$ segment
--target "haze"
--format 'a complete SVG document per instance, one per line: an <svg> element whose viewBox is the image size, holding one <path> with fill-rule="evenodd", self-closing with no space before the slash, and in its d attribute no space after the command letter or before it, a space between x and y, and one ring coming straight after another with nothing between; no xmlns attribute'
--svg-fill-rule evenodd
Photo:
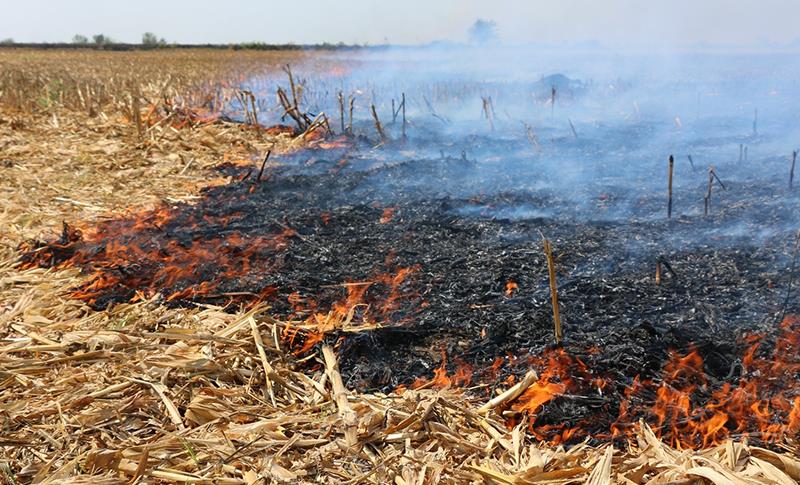
<svg viewBox="0 0 800 485"><path fill-rule="evenodd" d="M140 0L135 2L92 0L65 2L53 0L31 0L24 2L4 0L0 20L0 38L12 38L17 42L67 42L76 34L90 35L102 33L122 42L139 42L144 31L151 31L171 42L184 43L232 43L256 41L271 43L322 43L417 44L438 41L464 42L468 28L477 17L496 21L501 40L508 43L594 43L607 46L646 47L714 45L759 47L790 44L799 45L796 20L800 15L800 2L789 0L683 0L661 1L625 0L552 0L544 1L502 0L491 2L476 0L409 0L394 2L367 0L307 0L301 3L289 1Z"/></svg>

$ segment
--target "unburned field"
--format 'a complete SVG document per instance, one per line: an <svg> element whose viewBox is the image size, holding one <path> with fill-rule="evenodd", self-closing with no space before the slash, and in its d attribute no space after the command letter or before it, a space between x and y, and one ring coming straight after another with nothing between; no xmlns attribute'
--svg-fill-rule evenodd
<svg viewBox="0 0 800 485"><path fill-rule="evenodd" d="M585 480L634 482L798 479L794 443L799 428L797 303L793 293L798 195L788 187L787 115L772 106L795 94L778 72L755 81L762 120L751 122L750 105L730 101L752 87L701 80L718 94L697 100L696 120L664 115L662 105L642 96L650 81L631 75L609 87L598 80L532 76L499 81L449 65L429 74L438 59L431 53L228 52L170 51L141 53L2 51L0 55L0 121L4 182L2 294L3 402L9 439L2 443L8 481L95 475L170 481L254 483L261 479L280 481L566 483ZM564 339L555 346L545 237L552 244ZM674 153L674 215L666 217L667 158ZM658 87L675 92L676 111L685 114L684 80Z"/></svg>

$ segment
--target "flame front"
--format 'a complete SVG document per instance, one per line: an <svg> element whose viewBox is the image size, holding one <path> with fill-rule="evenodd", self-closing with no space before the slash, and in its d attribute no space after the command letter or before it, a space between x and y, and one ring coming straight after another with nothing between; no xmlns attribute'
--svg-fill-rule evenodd
<svg viewBox="0 0 800 485"><path fill-rule="evenodd" d="M516 416L524 414L529 417L529 431L537 438L557 444L587 436L599 439L632 437L639 419L645 419L659 436L674 446L685 448L704 448L718 445L731 437L747 435L761 442L780 442L787 438L795 438L800 432L800 383L796 380L800 369L800 319L791 315L784 320L773 351L758 355L766 336L752 336L744 340L749 344L742 358L743 371L738 385L713 381L705 372L703 359L698 351L693 349L686 354L672 353L663 368L659 379L643 380L637 377L623 390L617 418L606 433L598 433L589 420L573 423L542 423L539 419L546 407L572 395L585 397L601 396L613 385L611 377L596 375L586 363L562 349L547 350L542 355L529 357L525 366L539 371L539 377L515 400L499 408L497 412L507 417L509 426L513 427L518 421ZM447 360L445 356L431 379L419 378L409 387L416 389L426 387L445 388L469 385L478 376L481 381L488 377L496 381L498 371L506 360L499 357L485 370L476 373L470 367L468 380L462 365L450 375L447 371ZM515 381L512 373L504 384L510 387ZM606 416L597 415L597 422L601 422Z"/></svg>

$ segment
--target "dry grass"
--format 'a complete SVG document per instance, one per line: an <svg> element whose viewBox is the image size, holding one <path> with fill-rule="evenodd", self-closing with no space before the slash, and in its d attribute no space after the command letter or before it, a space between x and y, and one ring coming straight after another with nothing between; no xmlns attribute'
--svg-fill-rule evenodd
<svg viewBox="0 0 800 485"><path fill-rule="evenodd" d="M0 414L2 418L0 479L8 483L107 483L132 482L237 483L592 483L736 483L793 483L800 478L800 463L788 449L783 455L733 442L705 451L676 450L663 445L645 425L628 448L576 446L568 451L534 443L524 432L525 422L509 431L489 407L456 389L421 390L389 395L364 394L343 388L332 351L315 356L320 369L311 376L295 371L292 357L277 337L283 324L271 318L267 307L233 315L219 308L169 309L152 300L96 312L63 295L82 278L77 271L20 270L14 266L17 245L26 239L55 233L62 220L89 221L166 201L191 200L199 187L217 177L209 168L225 159L250 159L278 141L236 125L208 124L184 129L156 128L154 136L139 137L124 107L126 81L145 83L173 76L175 92L191 89L192 84L224 74L231 64L261 66L266 58L283 63L286 53L167 52L149 53L77 53L0 51L0 72L11 66L26 77L15 86L26 93L0 96L0 191L4 202L0 215L0 354ZM68 64L71 79L89 79L102 94L92 114L69 87L56 104L29 103ZM138 68L120 79L111 75L120 67L135 61Z"/></svg>
<svg viewBox="0 0 800 485"><path fill-rule="evenodd" d="M0 49L0 104L12 109L41 110L65 108L93 115L103 112L109 113L129 105L131 95L137 93L153 102L168 97L182 98L199 103L222 86L235 86L249 76L274 71L283 64L304 62L310 55L302 51L270 51L170 50L115 52L86 50L62 51L47 51L16 49Z"/></svg>

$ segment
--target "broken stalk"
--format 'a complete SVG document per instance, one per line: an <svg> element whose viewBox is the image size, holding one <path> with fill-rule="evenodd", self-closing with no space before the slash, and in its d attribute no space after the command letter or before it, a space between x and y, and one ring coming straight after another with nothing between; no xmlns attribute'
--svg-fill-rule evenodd
<svg viewBox="0 0 800 485"><path fill-rule="evenodd" d="M373 115L376 130L380 137L382 143L385 143L387 140L387 138L377 114L375 105L373 104L371 107L372 117Z"/></svg>

